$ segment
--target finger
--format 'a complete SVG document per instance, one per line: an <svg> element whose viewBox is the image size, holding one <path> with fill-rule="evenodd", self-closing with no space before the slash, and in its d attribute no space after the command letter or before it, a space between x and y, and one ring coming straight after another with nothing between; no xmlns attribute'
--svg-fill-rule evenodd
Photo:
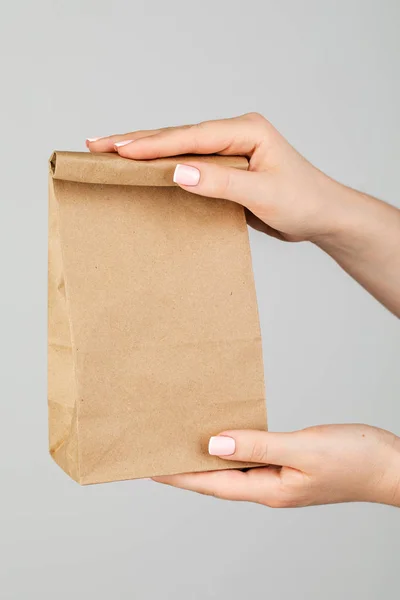
<svg viewBox="0 0 400 600"><path fill-rule="evenodd" d="M109 136L97 138L86 138L86 145L90 152L116 152L115 143L127 140L136 140L145 137L157 134L162 130L158 129L155 130L144 130L132 132L124 134L116 134Z"/></svg>
<svg viewBox="0 0 400 600"><path fill-rule="evenodd" d="M279 501L280 483L280 471L269 467L255 468L245 472L234 470L227 470L199 473L192 473L158 477L152 477L154 481L166 484L175 487L192 491L226 500L245 501L257 502L271 506L277 505Z"/></svg>
<svg viewBox="0 0 400 600"><path fill-rule="evenodd" d="M130 143L115 147L118 153L127 158L136 159L149 159L186 154L206 154L215 153L250 156L267 131L268 123L262 116L252 114L234 118L215 121L207 121L191 126L162 130L155 135L134 139Z"/></svg>
<svg viewBox="0 0 400 600"><path fill-rule="evenodd" d="M217 436L211 437L209 443L209 454L222 457L227 460L295 467L299 465L299 457L301 454L301 437L298 432L288 433L276 433L252 430L238 430L234 431L226 431L221 433Z"/></svg>
<svg viewBox="0 0 400 600"><path fill-rule="evenodd" d="M243 205L256 214L261 206L265 209L267 200L268 182L264 173L246 171L234 168L220 166L212 163L190 161L190 163L178 164L174 173L174 181L182 188L192 193L207 197L227 199Z"/></svg>

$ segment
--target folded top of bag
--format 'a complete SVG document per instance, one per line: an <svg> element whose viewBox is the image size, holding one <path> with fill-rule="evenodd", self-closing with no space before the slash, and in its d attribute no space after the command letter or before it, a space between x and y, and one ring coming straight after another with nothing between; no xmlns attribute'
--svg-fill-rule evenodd
<svg viewBox="0 0 400 600"><path fill-rule="evenodd" d="M239 156L203 155L186 155L141 161L124 158L115 153L98 153L55 151L49 159L50 174L54 179L58 179L83 183L146 186L174 186L173 175L175 167L178 163L187 163L193 161L204 161L245 170L249 167L247 158Z"/></svg>

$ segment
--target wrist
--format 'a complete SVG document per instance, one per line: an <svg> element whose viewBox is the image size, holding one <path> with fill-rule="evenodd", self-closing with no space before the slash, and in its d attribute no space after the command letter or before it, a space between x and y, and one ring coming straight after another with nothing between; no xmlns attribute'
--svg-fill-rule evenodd
<svg viewBox="0 0 400 600"><path fill-rule="evenodd" d="M371 471L365 482L365 487L362 496L362 501L373 502L400 507L400 438L390 432L376 428L377 438L377 443L374 452L374 459L371 463Z"/></svg>
<svg viewBox="0 0 400 600"><path fill-rule="evenodd" d="M400 437L394 436L393 444L390 449L388 460L388 465L386 475L386 481L384 485L384 492L385 494L384 503L390 505L400 507Z"/></svg>
<svg viewBox="0 0 400 600"><path fill-rule="evenodd" d="M329 194L336 194L336 198L329 198L328 207L332 204L325 222L325 233L317 236L311 240L328 254L352 277L357 281L383 305L396 315L400 317L400 284L398 276L400 265L399 239L400 235L400 210L384 202L336 183L332 182Z"/></svg>
<svg viewBox="0 0 400 600"><path fill-rule="evenodd" d="M368 230L373 219L371 212L371 201L374 203L378 201L327 177L325 189L325 200L324 230L309 240L331 255L352 250L356 247L363 246L368 238Z"/></svg>
<svg viewBox="0 0 400 600"><path fill-rule="evenodd" d="M387 238L387 234L394 228L398 228L400 221L400 211L394 207L380 200L346 186L329 178L326 187L326 212L324 232L316 235L310 240L326 252L335 258L340 257L352 256L356 253L360 257L366 254L376 240Z"/></svg>

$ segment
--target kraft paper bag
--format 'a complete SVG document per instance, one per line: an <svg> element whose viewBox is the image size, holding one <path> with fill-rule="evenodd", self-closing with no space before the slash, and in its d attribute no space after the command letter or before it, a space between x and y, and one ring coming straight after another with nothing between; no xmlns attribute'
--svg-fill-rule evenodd
<svg viewBox="0 0 400 600"><path fill-rule="evenodd" d="M177 187L172 180L175 165L191 157L170 158L147 161L132 161L113 154L55 152L50 159L48 385L50 452L55 461L78 483L89 484L162 475L246 466L207 455L208 438L226 429L243 428L266 429L266 418L261 340L246 222L243 208L235 203L196 196ZM239 157L194 157L199 159L246 170L247 160Z"/></svg>

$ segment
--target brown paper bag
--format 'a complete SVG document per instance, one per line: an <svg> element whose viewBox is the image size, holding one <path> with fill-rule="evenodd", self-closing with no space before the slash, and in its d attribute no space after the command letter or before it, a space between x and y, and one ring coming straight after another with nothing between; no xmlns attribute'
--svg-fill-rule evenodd
<svg viewBox="0 0 400 600"><path fill-rule="evenodd" d="M114 154L55 152L50 159L49 272L49 380L48 384L50 451L53 458L76 482L87 484L167 474L233 468L243 465L207 455L208 437L228 428L266 428L261 341L247 232L243 208L233 202L203 198L184 191L172 183L173 167L189 157L134 162ZM195 157L246 170L247 160L236 157Z"/></svg>

